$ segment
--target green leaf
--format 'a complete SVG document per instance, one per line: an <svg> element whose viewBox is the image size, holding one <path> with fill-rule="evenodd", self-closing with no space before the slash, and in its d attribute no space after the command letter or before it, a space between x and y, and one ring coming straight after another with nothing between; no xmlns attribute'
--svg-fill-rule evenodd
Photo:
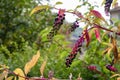
<svg viewBox="0 0 120 80"><path fill-rule="evenodd" d="M75 60L77 61L73 61L71 67L77 66L80 62L79 60Z"/></svg>
<svg viewBox="0 0 120 80"><path fill-rule="evenodd" d="M59 1L54 4L56 5L64 4L61 2Z"/></svg>
<svg viewBox="0 0 120 80"><path fill-rule="evenodd" d="M75 10L81 7L81 5L77 5L79 6L76 6Z"/></svg>
<svg viewBox="0 0 120 80"><path fill-rule="evenodd" d="M75 10L70 9L68 10L66 11L68 12L73 12Z"/></svg>
<svg viewBox="0 0 120 80"><path fill-rule="evenodd" d="M41 6L37 6L31 11L30 16L35 13L39 12L43 10L46 10L52 8L48 5L39 5Z"/></svg>
<svg viewBox="0 0 120 80"><path fill-rule="evenodd" d="M61 40L65 39L65 36L60 34L58 34L53 38L56 40Z"/></svg>
<svg viewBox="0 0 120 80"><path fill-rule="evenodd" d="M60 56L61 60L62 59L69 54L67 53L69 52L63 51Z"/></svg>
<svg viewBox="0 0 120 80"><path fill-rule="evenodd" d="M47 36L52 28L50 27L52 26L50 26L46 28L40 32L39 36L41 36L42 40L43 41L47 41L47 39L48 41Z"/></svg>

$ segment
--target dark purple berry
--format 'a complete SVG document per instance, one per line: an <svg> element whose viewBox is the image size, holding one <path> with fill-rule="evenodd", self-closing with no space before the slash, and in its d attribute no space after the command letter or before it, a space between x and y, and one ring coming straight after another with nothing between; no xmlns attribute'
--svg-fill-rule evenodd
<svg viewBox="0 0 120 80"><path fill-rule="evenodd" d="M111 4L113 1L114 0L106 0L105 7L105 12L107 16L110 10Z"/></svg>
<svg viewBox="0 0 120 80"><path fill-rule="evenodd" d="M63 17L62 20L65 20L65 17Z"/></svg>
<svg viewBox="0 0 120 80"><path fill-rule="evenodd" d="M56 35L61 26L62 25L65 18L64 14L65 12L65 10L63 9L59 9L57 16L55 19L52 31L48 34L48 37L51 33L53 35L49 37L49 39L53 39L51 38L54 37L54 35Z"/></svg>
<svg viewBox="0 0 120 80"><path fill-rule="evenodd" d="M68 56L66 60L66 66L69 67L70 67L71 64L75 57L76 57L77 53L77 52L81 52L81 49L82 45L80 44L82 44L84 40L83 41L84 37L83 39L84 36L81 36L76 42L72 50L72 51Z"/></svg>
<svg viewBox="0 0 120 80"><path fill-rule="evenodd" d="M79 22L77 21L75 21L69 30L70 32L74 31L78 26L79 28Z"/></svg>
<svg viewBox="0 0 120 80"><path fill-rule="evenodd" d="M62 18L62 15L59 15L60 18Z"/></svg>
<svg viewBox="0 0 120 80"><path fill-rule="evenodd" d="M55 18L55 21L58 21L58 18Z"/></svg>
<svg viewBox="0 0 120 80"><path fill-rule="evenodd" d="M118 70L116 68L111 65L106 65L106 68L111 71L116 72Z"/></svg>

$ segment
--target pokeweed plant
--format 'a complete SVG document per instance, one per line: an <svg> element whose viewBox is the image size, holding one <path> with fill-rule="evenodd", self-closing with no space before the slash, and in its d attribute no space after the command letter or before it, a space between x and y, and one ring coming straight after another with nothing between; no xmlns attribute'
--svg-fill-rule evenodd
<svg viewBox="0 0 120 80"><path fill-rule="evenodd" d="M59 9L54 6L45 5L41 5L36 7L31 11L30 16L35 13L39 13L38 12L50 9L54 9L58 10L58 13L56 18L55 18L53 26L50 32L49 32L47 36L48 40L52 41L54 36L58 33L58 31L61 27L65 18L65 13L70 13L76 15L78 18L73 24L70 28L69 31L71 32L75 30L79 25L80 22L84 22L85 24L85 26L83 30L82 35L79 36L79 38L74 45L71 52L70 53L67 57L65 63L67 67L70 67L74 59L75 59L78 52L80 53L82 52L81 49L83 47L84 43L86 43L86 47L90 47L89 46L92 42L93 39L92 38L94 34L97 40L98 40L99 44L103 45L107 47L103 52L103 53L101 54L106 55L110 58L111 58L111 63L107 64L106 64L105 68L113 72L117 72L117 70L114 66L114 64L115 64L119 61L120 57L119 46L118 48L116 36L119 36L120 34L120 30L114 30L107 27L110 26L111 26L104 18L99 11L95 10L92 8L89 9L88 12L83 15L82 14L81 12L76 9L71 11L69 10L59 8L61 9ZM106 0L105 3L105 11L107 15L108 15L112 1L114 4L116 0ZM100 76L104 75L98 70L97 70L96 66L88 66L87 69L98 73L102 75ZM107 35L109 40L109 42L105 42L101 36L105 37L103 36ZM32 67L27 67L25 70L25 74L27 74L31 68ZM89 3L85 2L84 5L90 5ZM105 32L105 35L102 35L101 33L102 31ZM56 5L59 4L61 4L61 2L57 2ZM46 63L46 62L42 65L44 66ZM78 5L77 8L80 8ZM118 26L117 29L119 29ZM43 70L43 68L40 69ZM31 60L30 63L32 62ZM42 70L41 72L43 72ZM34 67L34 64L33 65ZM43 73L42 74L43 76Z"/></svg>
<svg viewBox="0 0 120 80"><path fill-rule="evenodd" d="M113 35L111 35L111 33L116 35L119 36L120 34L120 32L119 31L108 28L106 28L112 25L108 23L105 19L101 14L99 11L95 10L93 9L95 8L89 8L88 12L83 15L82 14L81 12L76 9L81 7L81 5L78 5L75 10L70 11L72 10L61 9L61 8L59 9L55 7L55 4L54 6L42 5L41 5L36 7L32 10L31 15L37 12L44 10L50 9L54 9L58 10L58 12L57 17L56 17L54 22L53 27L47 36L50 40L55 36L63 23L63 21L65 18L65 13L70 13L76 15L78 18L73 24L69 30L69 32L70 32L74 31L78 26L79 28L79 23L82 22L86 23L85 24L85 26L83 30L82 35L81 34L78 40L77 40L72 49L72 50L66 59L66 61L65 63L67 67L71 67L70 66L72 63L78 52L82 53L81 52L81 48L84 42L85 44L86 42L86 47L88 47L92 41L93 32L96 37L96 38L100 44L105 45L106 47L108 46L108 48L106 48L103 52L103 54L105 54L109 55L109 56L112 60L110 64L106 65L106 68L111 71L115 72L117 71L113 66L115 63L119 61L120 57L119 47L117 45L117 40L115 36ZM108 16L110 9L111 5L115 5L115 4L117 0L105 0L103 1L105 8L105 12L108 17L109 15ZM109 41L110 42L107 42L103 41L101 36L104 36L101 33L101 31L104 31L108 37ZM84 5L89 5L90 7L90 5L87 1L83 1L84 3ZM58 4L61 4L61 2L57 2L56 5ZM119 29L118 26L117 29ZM111 56L112 54L112 58ZM113 27L114 29L114 26Z"/></svg>

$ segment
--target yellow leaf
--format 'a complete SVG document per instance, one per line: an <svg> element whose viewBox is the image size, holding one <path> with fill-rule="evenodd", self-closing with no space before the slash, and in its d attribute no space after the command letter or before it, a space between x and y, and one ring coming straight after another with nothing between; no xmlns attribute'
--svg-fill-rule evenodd
<svg viewBox="0 0 120 80"><path fill-rule="evenodd" d="M107 0L103 0L101 5L104 5L106 1Z"/></svg>
<svg viewBox="0 0 120 80"><path fill-rule="evenodd" d="M16 76L15 78L14 76L14 80L17 80Z"/></svg>
<svg viewBox="0 0 120 80"><path fill-rule="evenodd" d="M31 11L30 16L35 13L39 11L46 10L50 8L50 6L46 5L39 5L41 6L37 6Z"/></svg>
<svg viewBox="0 0 120 80"><path fill-rule="evenodd" d="M29 71L30 71L32 67L34 67L38 60L40 56L40 51L37 51L37 54L33 56L31 60L28 62L26 64L24 68L24 71L26 75Z"/></svg>
<svg viewBox="0 0 120 80"><path fill-rule="evenodd" d="M107 54L107 53L110 48L105 49L102 53L103 55L106 54Z"/></svg>
<svg viewBox="0 0 120 80"><path fill-rule="evenodd" d="M115 74L110 77L111 78L115 77L120 76L120 74Z"/></svg>
<svg viewBox="0 0 120 80"><path fill-rule="evenodd" d="M58 79L53 77L51 80L60 80Z"/></svg>
<svg viewBox="0 0 120 80"><path fill-rule="evenodd" d="M11 76L5 79L6 80L12 80L13 78L13 76Z"/></svg>
<svg viewBox="0 0 120 80"><path fill-rule="evenodd" d="M111 41L113 46L113 51L115 63L117 62L118 58L118 54L117 43L115 38L111 37Z"/></svg>
<svg viewBox="0 0 120 80"><path fill-rule="evenodd" d="M8 72L7 71L3 71L2 75L1 73L0 76L0 80L3 80L8 74Z"/></svg>
<svg viewBox="0 0 120 80"><path fill-rule="evenodd" d="M112 48L109 48L108 53L107 53L110 58L110 54L112 50Z"/></svg>
<svg viewBox="0 0 120 80"><path fill-rule="evenodd" d="M43 73L47 62L47 58L42 64L40 68L41 75L43 76Z"/></svg>
<svg viewBox="0 0 120 80"><path fill-rule="evenodd" d="M120 80L120 77L118 77L117 80Z"/></svg>
<svg viewBox="0 0 120 80"><path fill-rule="evenodd" d="M120 59L120 52L118 55L118 59Z"/></svg>
<svg viewBox="0 0 120 80"><path fill-rule="evenodd" d="M113 0L112 5L112 7L114 7L118 0Z"/></svg>
<svg viewBox="0 0 120 80"><path fill-rule="evenodd" d="M18 78L20 80L24 80L26 79L22 77L25 77L24 73L20 68L16 68L14 71L15 74L19 75ZM21 77L20 78L20 76L21 76Z"/></svg>

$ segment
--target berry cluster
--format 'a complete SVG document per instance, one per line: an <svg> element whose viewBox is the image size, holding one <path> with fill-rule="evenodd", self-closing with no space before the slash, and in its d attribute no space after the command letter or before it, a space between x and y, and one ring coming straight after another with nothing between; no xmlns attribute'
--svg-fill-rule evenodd
<svg viewBox="0 0 120 80"><path fill-rule="evenodd" d="M111 65L106 65L106 68L111 71L116 72L118 70L116 68Z"/></svg>
<svg viewBox="0 0 120 80"><path fill-rule="evenodd" d="M47 38L51 40L54 36L55 35L57 34L58 30L59 30L61 25L62 25L65 18L65 9L59 9L59 11L56 18L55 19L53 27L49 34L48 33Z"/></svg>
<svg viewBox="0 0 120 80"><path fill-rule="evenodd" d="M84 42L84 36L81 36L77 41L74 46L71 53L69 54L67 58L65 63L67 67L70 67L71 64L75 57L76 57L77 53L77 52L81 52L82 43Z"/></svg>
<svg viewBox="0 0 120 80"><path fill-rule="evenodd" d="M69 32L73 32L78 26L79 28L79 22L77 21L75 21L69 30Z"/></svg>
<svg viewBox="0 0 120 80"><path fill-rule="evenodd" d="M92 71L96 70L96 68L98 67L94 66L91 65L86 68Z"/></svg>
<svg viewBox="0 0 120 80"><path fill-rule="evenodd" d="M105 12L107 16L110 10L111 4L113 1L114 0L106 0L105 7Z"/></svg>

